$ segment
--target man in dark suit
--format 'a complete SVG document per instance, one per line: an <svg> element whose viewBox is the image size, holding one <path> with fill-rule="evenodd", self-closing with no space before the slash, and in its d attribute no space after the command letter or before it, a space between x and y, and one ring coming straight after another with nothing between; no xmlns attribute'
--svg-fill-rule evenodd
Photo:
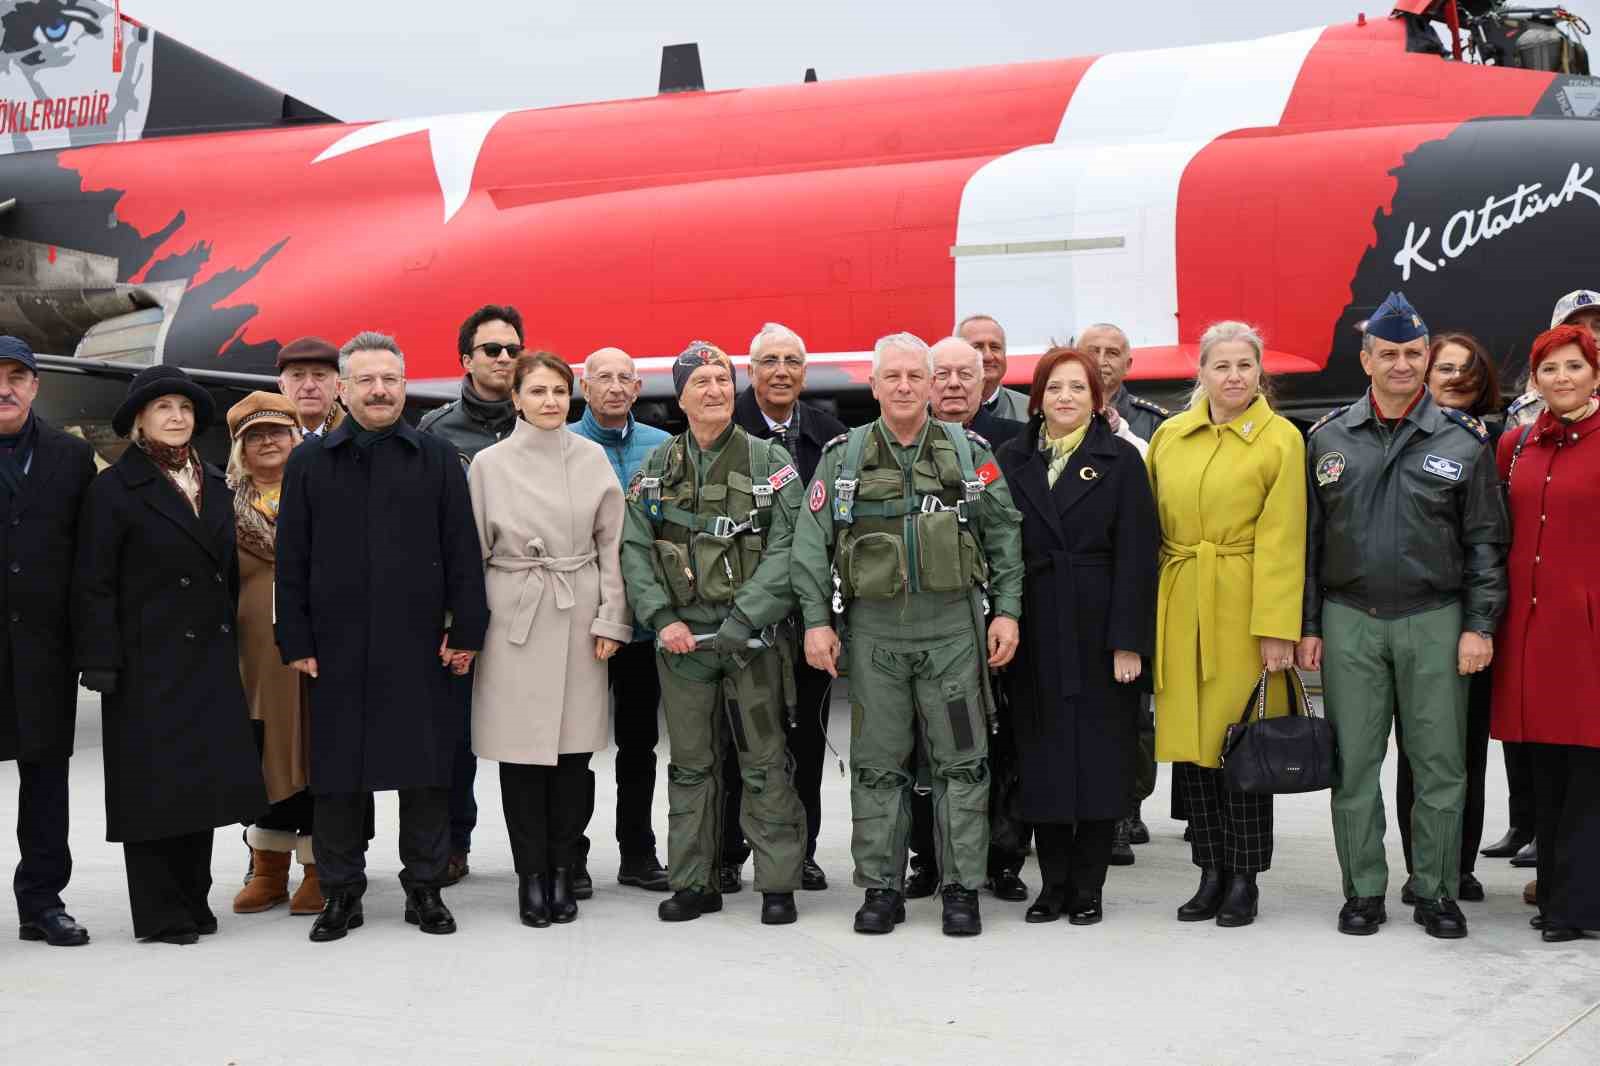
<svg viewBox="0 0 1600 1066"><path fill-rule="evenodd" d="M806 353L802 339L785 325L767 322L752 341L750 352L750 386L735 401L735 424L758 439L778 439L793 458L804 486L810 483L826 442L847 431L843 423L822 409L801 400L806 374ZM795 764L794 784L806 812L807 844L802 870L802 888L811 892L827 888L826 874L814 860L820 821L820 795L830 697L830 677L796 656L796 724L789 730L788 747ZM742 886L741 867L749 852L739 822L743 786L735 753L731 747L724 763L724 848L719 880L723 892L738 891Z"/></svg>
<svg viewBox="0 0 1600 1066"><path fill-rule="evenodd" d="M6 566L0 586L0 617L6 620L5 638L0 641L0 761L18 761L19 787L17 835L20 857L14 880L21 939L68 947L88 943L89 933L67 913L60 895L69 881L72 865L68 841L68 766L73 747L77 692L69 619L69 596L82 496L97 471L91 446L45 422L31 410L40 386L34 354L21 339L0 335L0 556Z"/></svg>

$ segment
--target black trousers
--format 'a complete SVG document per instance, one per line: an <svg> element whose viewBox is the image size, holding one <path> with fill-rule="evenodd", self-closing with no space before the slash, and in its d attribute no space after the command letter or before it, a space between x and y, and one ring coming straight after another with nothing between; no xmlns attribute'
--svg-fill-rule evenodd
<svg viewBox="0 0 1600 1066"><path fill-rule="evenodd" d="M787 729L786 741L793 784L805 811L807 836L806 858L814 858L821 819L821 786L827 749L826 739L830 710L832 677L802 662L796 662L796 723ZM751 853L740 826L743 782L735 746L730 745L725 753L722 766L723 788L723 862L731 864L742 863Z"/></svg>
<svg viewBox="0 0 1600 1066"><path fill-rule="evenodd" d="M366 891L365 860L367 846L366 821L372 800L369 792L316 794L314 845L324 896L349 895L359 897ZM398 850L403 867L399 877L403 888L437 887L443 879L450 854L450 788L429 788L399 789L399 821Z"/></svg>
<svg viewBox="0 0 1600 1066"><path fill-rule="evenodd" d="M470 852L472 834L477 824L478 810L475 794L475 783L478 761L471 744L471 712L472 674L459 677L451 676L450 681L452 697L460 706L463 717L463 724L455 751L449 797L449 815L450 849L452 853L463 854Z"/></svg>
<svg viewBox="0 0 1600 1066"><path fill-rule="evenodd" d="M1600 749L1589 747L1524 743L1531 760L1537 789L1538 905L1547 923L1555 927L1600 930Z"/></svg>
<svg viewBox="0 0 1600 1066"><path fill-rule="evenodd" d="M1473 873L1483 835L1485 812L1486 772L1488 756L1492 694L1492 670L1485 670L1473 676L1469 687L1466 746L1466 791L1462 820L1462 835L1459 871L1463 875ZM1412 872L1412 811L1414 803L1414 783L1409 761L1405 754L1403 730L1398 714L1395 719L1395 735L1399 755L1396 790L1396 812L1408 874Z"/></svg>
<svg viewBox="0 0 1600 1066"><path fill-rule="evenodd" d="M301 836L314 835L314 816L315 804L309 790L304 790L270 806L265 814L258 818L254 824L259 828L267 830L291 832ZM371 839L371 830L366 828L367 839Z"/></svg>
<svg viewBox="0 0 1600 1066"><path fill-rule="evenodd" d="M68 843L69 819L68 785L69 757L63 757L45 762L18 762L19 790L17 820L17 838L20 858L14 876L14 890L20 922L29 922L50 911L64 908L60 895L68 883L72 869L72 859Z"/></svg>
<svg viewBox="0 0 1600 1066"><path fill-rule="evenodd" d="M1530 832L1535 831L1537 824L1537 805L1532 756L1524 744L1513 742L1502 742L1503 756L1507 777L1509 797L1509 821L1512 828Z"/></svg>
<svg viewBox="0 0 1600 1066"><path fill-rule="evenodd" d="M660 738L659 712L661 695L652 640L643 640L627 644L607 662L613 705L613 735L616 746L614 773L617 788L615 830L620 855L625 859L654 856L657 845L652 820L656 773L656 751ZM583 832L592 818L595 802L594 772L587 770L587 793L577 844L577 859L586 859L592 844Z"/></svg>
<svg viewBox="0 0 1600 1066"><path fill-rule="evenodd" d="M1222 770L1181 762L1173 764L1174 791L1182 791L1192 835L1192 862L1199 867L1218 867L1235 873L1257 873L1270 869L1273 849L1273 796L1238 792L1225 787Z"/></svg>
<svg viewBox="0 0 1600 1066"><path fill-rule="evenodd" d="M1100 897L1106 879L1116 824L1114 820L1088 820L1065 824L1040 823L1034 826L1037 854L1045 891L1056 890L1067 901L1086 901Z"/></svg>
<svg viewBox="0 0 1600 1066"><path fill-rule="evenodd" d="M525 876L546 875L555 867L571 867L581 856L578 843L591 800L589 753L559 755L556 766L499 763L503 808L517 874Z"/></svg>
<svg viewBox="0 0 1600 1066"><path fill-rule="evenodd" d="M135 937L143 939L168 933L195 932L200 923L214 921L214 916L206 901L212 884L211 865L214 830L207 829L193 833L150 841L128 842L123 844L127 880Z"/></svg>

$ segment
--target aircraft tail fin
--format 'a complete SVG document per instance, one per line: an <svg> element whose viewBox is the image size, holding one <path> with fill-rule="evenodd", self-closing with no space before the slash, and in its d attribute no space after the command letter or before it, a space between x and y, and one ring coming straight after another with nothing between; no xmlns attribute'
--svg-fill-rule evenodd
<svg viewBox="0 0 1600 1066"><path fill-rule="evenodd" d="M331 116L121 14L119 0L0 0L0 154L74 147L161 136L335 121Z"/></svg>

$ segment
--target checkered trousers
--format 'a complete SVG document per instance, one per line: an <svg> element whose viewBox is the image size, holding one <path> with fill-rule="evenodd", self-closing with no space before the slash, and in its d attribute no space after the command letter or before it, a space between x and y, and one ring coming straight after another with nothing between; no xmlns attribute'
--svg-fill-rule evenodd
<svg viewBox="0 0 1600 1066"><path fill-rule="evenodd" d="M1273 796L1237 792L1226 787L1222 770L1182 762L1173 764L1174 790L1181 793L1187 805L1192 838L1193 863L1199 867L1215 866L1237 873L1258 873L1270 869L1273 847Z"/></svg>

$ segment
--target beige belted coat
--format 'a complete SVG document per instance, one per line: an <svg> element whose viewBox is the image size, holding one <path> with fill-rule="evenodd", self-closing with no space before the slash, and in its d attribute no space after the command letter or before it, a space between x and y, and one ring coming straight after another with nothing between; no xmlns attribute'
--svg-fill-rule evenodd
<svg viewBox="0 0 1600 1066"><path fill-rule="evenodd" d="M484 645L475 665L472 710L472 748L480 757L518 764L555 765L558 755L604 750L610 740L607 665L594 657L595 637L604 636L626 644L633 635L618 558L625 506L620 485L601 447L564 429L542 430L519 418L510 436L477 454L468 471L472 506L485 561L490 623Z"/></svg>

